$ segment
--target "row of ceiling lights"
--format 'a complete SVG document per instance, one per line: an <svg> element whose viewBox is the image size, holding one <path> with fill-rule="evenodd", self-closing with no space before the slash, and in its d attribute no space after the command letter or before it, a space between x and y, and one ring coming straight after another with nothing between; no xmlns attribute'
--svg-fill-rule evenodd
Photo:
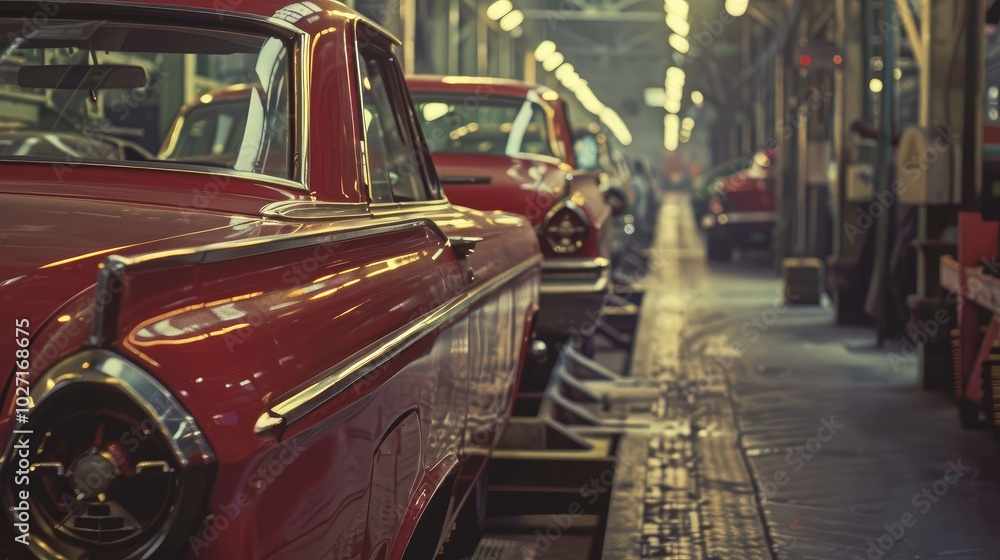
<svg viewBox="0 0 1000 560"><path fill-rule="evenodd" d="M664 119L664 147L669 151L676 151L681 143L687 143L691 138L695 124L693 117L679 118L683 103L686 74L679 66L667 68L664 86L664 109L668 112ZM690 17L690 7L687 0L664 0L665 22L670 33L668 40L671 47L679 53L685 54L691 49L688 37L691 30ZM749 8L749 0L726 0L725 9L733 17L743 16ZM704 95L698 91L692 91L690 100L699 107L704 103Z"/></svg>
<svg viewBox="0 0 1000 560"><path fill-rule="evenodd" d="M598 117L624 145L628 145L633 140L628 128L616 112L602 103L591 90L586 80L582 79L571 64L567 63L564 56L558 51L554 42L547 40L539 44L535 51L535 58L547 72L553 72L564 88L574 93L583 106ZM680 143L689 141L695 124L693 118L688 117L681 121L679 115L681 110L686 76L680 67L670 67L666 73L664 108L669 112L664 120L664 145L670 151L675 151ZM689 19L690 7L687 0L664 0L665 22L671 32L668 41L672 48L683 55L689 51L690 43L687 38L691 30ZM525 18L524 13L515 9L511 0L497 0L486 9L486 16L497 22L504 32L520 32L519 28ZM749 0L725 0L725 10L733 17L743 16L749 8ZM704 102L704 96L695 90L692 94L692 102L699 107Z"/></svg>
<svg viewBox="0 0 1000 560"><path fill-rule="evenodd" d="M632 136L627 126L617 112L600 101L590 88L587 81L578 74L572 64L565 61L565 56L557 50L556 44L550 40L545 40L540 43L534 52L535 59L541 63L543 69L552 73L564 88L573 93L586 110L596 115L623 145L629 145L632 141Z"/></svg>
<svg viewBox="0 0 1000 560"><path fill-rule="evenodd" d="M695 125L695 120L691 117L687 117L682 120L679 115L670 113L664 118L665 136L665 147L670 151L674 151L679 147L679 143L685 143L689 141Z"/></svg>
<svg viewBox="0 0 1000 560"><path fill-rule="evenodd" d="M666 14L666 24L671 33L668 39L669 44L673 49L682 54L686 54L689 50L690 46L687 36L689 35L691 28L689 21L689 14L690 8L687 0L664 0L664 7Z"/></svg>
<svg viewBox="0 0 1000 560"><path fill-rule="evenodd" d="M732 17L739 17L745 14L749 7L749 0L726 0L725 5L725 9Z"/></svg>
<svg viewBox="0 0 1000 560"><path fill-rule="evenodd" d="M563 54L558 51L554 42L547 40L539 44L534 53L535 58L547 72L552 72L563 87L573 93L584 107L600 119L623 145L629 145L632 141L631 133L618 113L600 101L590 88L586 80L579 76L572 64L566 62ZM487 17L496 22L503 31L519 35L521 30L519 28L525 18L524 13L514 7L510 0L496 0L486 10Z"/></svg>
<svg viewBox="0 0 1000 560"><path fill-rule="evenodd" d="M668 39L670 46L679 53L686 54L690 49L690 43L688 39L691 29L689 18L690 7L687 0L664 0L664 7L666 14L666 24L671 33ZM726 0L725 8L732 17L739 17L747 12L749 5L749 0Z"/></svg>
<svg viewBox="0 0 1000 560"><path fill-rule="evenodd" d="M521 10L515 9L510 0L498 0L487 8L486 13L487 17L498 22L499 27L506 32L513 32L525 21L525 15Z"/></svg>
<svg viewBox="0 0 1000 560"><path fill-rule="evenodd" d="M684 124L689 125L682 128L682 122L679 114L682 109L686 76L684 70L677 66L673 66L667 69L664 84L665 93L663 106L667 113L664 118L664 147L669 151L676 151L683 138L685 142L690 139L691 132L694 127L694 120L690 118L684 119ZM687 37L691 29L689 21L690 6L686 0L664 0L665 19L668 29L671 33L668 40L671 47L681 54L687 53L690 47ZM682 136L682 130L687 132Z"/></svg>
<svg viewBox="0 0 1000 560"><path fill-rule="evenodd" d="M663 118L663 147L671 152L676 151L682 141L686 142L691 139L691 133L694 128L694 119L687 117L682 123L680 114L684 99L684 85L688 77L679 66L670 66L663 82L663 107L668 112ZM690 13L691 9L686 0L663 0L663 10L667 13L666 17L667 29L672 33L667 41L674 50L685 55L691 47L687 37L691 32Z"/></svg>

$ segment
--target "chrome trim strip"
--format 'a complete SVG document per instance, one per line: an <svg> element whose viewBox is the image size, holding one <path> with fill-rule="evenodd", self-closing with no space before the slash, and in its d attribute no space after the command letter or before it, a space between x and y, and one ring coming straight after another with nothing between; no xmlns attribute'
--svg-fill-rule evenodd
<svg viewBox="0 0 1000 560"><path fill-rule="evenodd" d="M333 203L317 201L281 201L268 204L261 208L260 213L263 217L287 220L328 220L352 217L361 217L368 214L366 205L350 203Z"/></svg>
<svg viewBox="0 0 1000 560"><path fill-rule="evenodd" d="M293 49L289 54L291 66L288 74L294 74L294 78L297 82L292 90L288 92L290 102L294 102L296 120L294 124L294 130L298 139L296 151L294 143L290 148L288 155L294 178L308 191L310 182L309 168L310 164L310 108L312 92L309 88L312 62L311 56L312 50L309 45L310 37L301 31L298 35L298 41L292 41Z"/></svg>
<svg viewBox="0 0 1000 560"><path fill-rule="evenodd" d="M439 212L453 209L451 202L446 199L434 199L425 201L376 203L369 204L368 209L372 215L380 217L390 216L420 212Z"/></svg>
<svg viewBox="0 0 1000 560"><path fill-rule="evenodd" d="M347 241L423 228L430 229L440 238L445 247L450 240L435 222L426 218L416 218L402 221L368 223L358 227L333 231L265 237L218 243L205 246L148 253L130 257L111 255L106 258L99 271L97 296L95 300L95 315L89 340L93 347L106 347L113 343L117 337L118 319L121 298L126 288L125 277L127 272L174 266L215 263L240 258L270 254L288 250Z"/></svg>
<svg viewBox="0 0 1000 560"><path fill-rule="evenodd" d="M359 27L360 18L351 19L352 36L348 37L353 43L353 49L356 87L354 91L356 97L357 107L353 116L360 129L360 139L354 156L359 159L355 164L358 170L360 178L364 183L364 197L370 204L373 198L371 171L368 159L368 148L369 144L368 133L363 114L364 100L364 91L362 79L362 65L364 61L360 52Z"/></svg>
<svg viewBox="0 0 1000 560"><path fill-rule="evenodd" d="M555 278L547 277L543 272L540 290L541 295L598 295L607 293L610 287L610 273L605 269L596 277L592 273L585 275L578 279L571 277L559 277Z"/></svg>
<svg viewBox="0 0 1000 560"><path fill-rule="evenodd" d="M735 223L772 222L776 220L776 213L772 211L759 211L755 212L750 211L746 212L725 212L717 217L718 224L723 225ZM723 215L728 219L724 222L720 220Z"/></svg>
<svg viewBox="0 0 1000 560"><path fill-rule="evenodd" d="M461 314L483 299L505 286L541 263L541 256L537 255L526 260L486 283L454 298L444 305L425 315L418 321L405 326L360 350L344 361L324 371L306 386L291 396L279 401L259 417L254 428L255 433L262 434L278 426L286 427L302 418L378 368L424 337Z"/></svg>
<svg viewBox="0 0 1000 560"><path fill-rule="evenodd" d="M548 271L559 271L563 272L584 271L589 272L604 269L610 267L610 259L601 257L590 259L566 259L550 258L543 261L542 266L543 272Z"/></svg>

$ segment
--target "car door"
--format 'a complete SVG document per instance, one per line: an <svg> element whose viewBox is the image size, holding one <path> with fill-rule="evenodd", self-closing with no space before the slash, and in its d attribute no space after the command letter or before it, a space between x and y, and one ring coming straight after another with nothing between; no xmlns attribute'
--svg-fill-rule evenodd
<svg viewBox="0 0 1000 560"><path fill-rule="evenodd" d="M406 465L416 458L424 471L431 472L443 459L459 457L467 413L469 383L468 316L457 317L442 328L419 360L424 362L422 369L433 371L437 376L435 392L425 402L417 403L414 415L391 422L394 430L385 434L383 442L375 452L366 536L374 559L387 555L408 510L414 507L413 497L423 482L419 473L412 473ZM359 63L363 124L365 131L363 174L368 185L371 213L377 217L428 218L451 238L457 237L450 223L446 203L432 184L432 169L416 146L418 138L410 122L405 89L400 89L398 62L389 47L375 42L361 47ZM450 254L441 254L439 260L453 280L454 291L433 299L440 307L464 291L468 282L460 255L453 249ZM399 456L403 448L413 448L417 436L420 440L420 458ZM397 398L405 399L410 396L400 392Z"/></svg>
<svg viewBox="0 0 1000 560"><path fill-rule="evenodd" d="M429 467L440 457L456 451L460 460L454 471L454 497L462 498L482 471L498 432L509 413L517 373L530 327L529 321L537 292L537 276L525 275L525 264L536 267L539 259L535 234L522 218L504 215L488 215L451 206L444 198L400 68L390 50L375 44L361 48L361 78L366 137L366 174L370 186L371 210L374 215L421 216L432 220L449 238L463 284L463 295L474 301L463 316L457 318L448 326L433 358L434 367L441 368L439 397L448 407L429 409L430 418L420 418L427 431L425 464ZM374 492L370 516L385 509L376 503ZM500 289L492 290L491 286L503 282Z"/></svg>

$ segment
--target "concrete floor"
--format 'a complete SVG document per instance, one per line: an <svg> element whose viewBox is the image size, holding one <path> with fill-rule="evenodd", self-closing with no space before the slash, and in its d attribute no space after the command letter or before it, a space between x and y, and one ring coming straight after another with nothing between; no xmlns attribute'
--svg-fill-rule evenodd
<svg viewBox="0 0 1000 560"><path fill-rule="evenodd" d="M689 470L696 480L691 497L699 521L690 525L691 550L678 556L651 527L639 531L639 557L882 559L911 558L1000 559L1000 446L984 433L960 431L955 408L949 396L918 389L916 360L902 352L899 343L876 349L872 330L834 326L829 306L784 306L781 286L766 255L738 255L734 264L706 265L700 238L683 195L668 198L646 293L632 375L656 377L685 397L684 410L691 414ZM636 535L613 518L605 558L626 558L635 553ZM661 463L649 460L647 470Z"/></svg>
<svg viewBox="0 0 1000 560"><path fill-rule="evenodd" d="M475 558L561 560L599 558L610 560L683 559L736 560L765 559L1000 559L1000 444L984 433L961 431L951 397L919 389L916 359L902 353L899 341L879 350L872 329L836 327L828 305L787 307L769 255L739 255L733 264L706 264L703 245L685 195L673 194L666 199L651 268L632 278L646 288L629 372L623 371L625 359L605 363L627 377L617 382L589 382L594 392L610 396L611 408L593 409L595 415L614 418L617 441L615 473L602 552L589 546L599 527L580 525L547 539L534 526L521 532L494 529ZM546 517L538 527L554 524Z"/></svg>

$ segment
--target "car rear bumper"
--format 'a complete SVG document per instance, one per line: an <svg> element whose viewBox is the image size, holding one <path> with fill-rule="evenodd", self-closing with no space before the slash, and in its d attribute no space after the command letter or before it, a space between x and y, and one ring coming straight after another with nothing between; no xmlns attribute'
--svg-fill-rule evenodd
<svg viewBox="0 0 1000 560"><path fill-rule="evenodd" d="M542 263L542 272L540 306L537 331L543 335L558 336L574 334L577 330L587 330L587 324L595 321L599 316L604 300L610 289L610 260L602 258L595 259L549 259Z"/></svg>
<svg viewBox="0 0 1000 560"><path fill-rule="evenodd" d="M702 225L707 229L725 228L731 225L769 225L773 226L776 220L776 213L773 211L739 211L737 212L727 212L720 214L707 214L702 217L703 222Z"/></svg>
<svg viewBox="0 0 1000 560"><path fill-rule="evenodd" d="M772 235L775 222L775 211L749 211L747 212L729 212L722 214L708 214L702 217L702 225L709 237L714 238L726 238L737 244L755 245L769 243Z"/></svg>

